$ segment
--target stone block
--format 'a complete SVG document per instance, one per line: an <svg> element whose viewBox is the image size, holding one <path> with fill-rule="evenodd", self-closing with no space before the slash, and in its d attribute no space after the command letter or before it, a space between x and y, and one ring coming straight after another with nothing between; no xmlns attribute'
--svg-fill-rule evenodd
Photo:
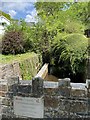
<svg viewBox="0 0 90 120"><path fill-rule="evenodd" d="M32 89L31 85L18 85L17 91L20 93L24 93L29 94L31 93L31 87Z"/></svg>
<svg viewBox="0 0 90 120"><path fill-rule="evenodd" d="M70 103L70 107L69 108L70 112L76 113L81 112L87 112L88 110L88 105L87 101L82 101L84 100L80 101L82 100L71 100L69 101Z"/></svg>
<svg viewBox="0 0 90 120"><path fill-rule="evenodd" d="M52 120L56 119L59 120L57 119L64 120L65 119L66 120L68 117L68 112L54 109L50 110L52 111L45 112L45 117L43 118L47 118L50 119L51 117ZM68 119L68 120L69 120L70 119Z"/></svg>
<svg viewBox="0 0 90 120"><path fill-rule="evenodd" d="M9 77L8 76L7 81L8 86L15 84L19 84L19 77L17 76L11 76L13 77Z"/></svg>
<svg viewBox="0 0 90 120"><path fill-rule="evenodd" d="M86 86L89 90L90 88L90 79L87 79L86 82Z"/></svg>
<svg viewBox="0 0 90 120"><path fill-rule="evenodd" d="M71 87L59 87L58 94L59 96L70 97Z"/></svg>
<svg viewBox="0 0 90 120"><path fill-rule="evenodd" d="M2 91L0 91L0 95L1 97L5 97L6 96L6 92Z"/></svg>
<svg viewBox="0 0 90 120"><path fill-rule="evenodd" d="M7 80L5 79L0 79L0 86L5 85L7 86Z"/></svg>
<svg viewBox="0 0 90 120"><path fill-rule="evenodd" d="M59 115L59 116L57 117L62 119L60 120L67 119L69 115L68 111L64 111L60 110L58 111Z"/></svg>
<svg viewBox="0 0 90 120"><path fill-rule="evenodd" d="M90 79L87 79L86 82L87 93L87 97L89 97L90 99Z"/></svg>
<svg viewBox="0 0 90 120"><path fill-rule="evenodd" d="M64 79L58 79L59 83L59 87L69 87L70 85L70 78L66 78Z"/></svg>
<svg viewBox="0 0 90 120"><path fill-rule="evenodd" d="M59 89L57 88L44 88L44 95L54 96L58 96L58 93Z"/></svg>
<svg viewBox="0 0 90 120"><path fill-rule="evenodd" d="M86 90L80 89L71 89L71 97L77 97L78 99L78 97L82 98L86 98L87 97Z"/></svg>
<svg viewBox="0 0 90 120"><path fill-rule="evenodd" d="M11 114L11 107L3 105L2 106L2 114L7 114L7 116L10 112Z"/></svg>
<svg viewBox="0 0 90 120"><path fill-rule="evenodd" d="M19 62L15 62L11 65L13 65L13 69L15 76L19 76L19 79L22 80L22 78L20 70L20 63Z"/></svg>
<svg viewBox="0 0 90 120"><path fill-rule="evenodd" d="M2 98L2 105L8 106L12 106L13 102L10 98L6 98L6 96L3 100Z"/></svg>
<svg viewBox="0 0 90 120"><path fill-rule="evenodd" d="M70 83L70 79L68 78L64 78L66 79L59 79L59 83L58 84L59 86L58 95L61 96L69 97L70 95L71 88Z"/></svg>
<svg viewBox="0 0 90 120"><path fill-rule="evenodd" d="M18 92L18 85L16 84L14 84L8 87L8 91L11 92L15 93Z"/></svg>
<svg viewBox="0 0 90 120"><path fill-rule="evenodd" d="M90 112L90 97L88 100L88 112Z"/></svg>
<svg viewBox="0 0 90 120"><path fill-rule="evenodd" d="M84 120L83 116L76 113L70 112L69 115L69 119L73 120L71 119L78 120L76 119L83 120Z"/></svg>
<svg viewBox="0 0 90 120"><path fill-rule="evenodd" d="M48 107L44 107L44 118L50 118L55 119L56 118L60 118L59 113L59 112L58 108L54 108L50 107L46 108Z"/></svg>
<svg viewBox="0 0 90 120"><path fill-rule="evenodd" d="M90 89L87 89L87 97L90 98Z"/></svg>
<svg viewBox="0 0 90 120"><path fill-rule="evenodd" d="M1 65L0 68L0 78L4 79L8 77L9 76L15 75L14 74L13 69L13 65L11 64L4 64L6 65Z"/></svg>
<svg viewBox="0 0 90 120"><path fill-rule="evenodd" d="M32 95L36 97L38 97L42 96L44 91L43 86L43 79L39 77L35 77L37 78L33 78L32 81Z"/></svg>
<svg viewBox="0 0 90 120"><path fill-rule="evenodd" d="M18 89L18 85L14 84L12 85L8 86L10 85L0 85L0 91L9 92L7 91L12 91L13 92L17 90Z"/></svg>
<svg viewBox="0 0 90 120"><path fill-rule="evenodd" d="M10 97L8 98L13 99L14 94L15 95L17 95L12 92L7 92L6 95L6 97Z"/></svg>
<svg viewBox="0 0 90 120"><path fill-rule="evenodd" d="M3 101L5 98L6 97L0 97L0 105L2 105Z"/></svg>
<svg viewBox="0 0 90 120"><path fill-rule="evenodd" d="M0 114L2 114L2 105L0 103Z"/></svg>
<svg viewBox="0 0 90 120"><path fill-rule="evenodd" d="M8 86L4 85L0 85L0 91L8 91Z"/></svg>
<svg viewBox="0 0 90 120"><path fill-rule="evenodd" d="M2 114L0 112L0 120L2 120Z"/></svg>
<svg viewBox="0 0 90 120"><path fill-rule="evenodd" d="M45 107L50 108L48 107L57 108L59 106L59 102L58 97L52 97L54 96L50 97L48 94L48 96L44 96L44 103Z"/></svg>
<svg viewBox="0 0 90 120"><path fill-rule="evenodd" d="M68 99L63 99L59 98L59 109L60 111L64 111L69 112L70 107L70 103Z"/></svg>

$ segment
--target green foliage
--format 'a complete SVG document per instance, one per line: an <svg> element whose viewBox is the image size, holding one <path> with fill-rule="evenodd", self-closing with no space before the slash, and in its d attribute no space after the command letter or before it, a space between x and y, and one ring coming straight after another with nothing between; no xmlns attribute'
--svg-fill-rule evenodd
<svg viewBox="0 0 90 120"><path fill-rule="evenodd" d="M11 20L11 18L9 14L7 14L4 12L0 10L0 17L1 15L5 17L9 20Z"/></svg>
<svg viewBox="0 0 90 120"><path fill-rule="evenodd" d="M47 35L44 39L44 41L48 41L49 44L48 47L44 44L41 45L44 46L47 48L48 52L46 52L47 56L51 57L50 58L49 60L51 64L55 65L57 67L59 74L61 73L65 74L62 76L67 77L67 75L72 74L74 75L79 73L84 74L85 72L86 61L87 55L87 37L86 39L84 35L83 37L84 31L89 25L89 4L90 4L89 2L83 3L85 2L79 3L81 2L75 3L68 3L70 2L64 3L65 2L61 3L62 2L56 3L47 3L44 2L40 3L36 3L35 5L40 19L39 19L43 26L47 32ZM42 33L41 35L43 35L43 30ZM44 59L46 58L48 57L44 57ZM42 56L45 56L45 52L44 55ZM43 39L42 40L43 42Z"/></svg>
<svg viewBox="0 0 90 120"><path fill-rule="evenodd" d="M70 34L73 33L77 33L84 34L84 32L85 26L81 24L83 23L76 21L72 20L74 21L66 21L66 23L64 27L65 31L65 32Z"/></svg>
<svg viewBox="0 0 90 120"><path fill-rule="evenodd" d="M87 57L87 50L88 44L88 40L84 35L76 34L69 34L71 35L67 35L61 39L59 36L55 39L58 39L57 42L54 43L52 53L53 51L54 60L56 61L53 61L59 65L61 65L63 62L63 67L67 68L73 72L75 75L78 72L82 72L86 69L84 69L85 65L85 61Z"/></svg>
<svg viewBox="0 0 90 120"><path fill-rule="evenodd" d="M7 25L6 32L11 31L20 31L21 29L21 27L19 23L18 25L18 21L11 21L11 23L8 27Z"/></svg>
<svg viewBox="0 0 90 120"><path fill-rule="evenodd" d="M42 63L41 60L41 55L33 53L32 55L27 57L28 58L23 58L25 59L20 61L20 65L22 77L23 80L31 80L37 73L40 68L39 67L40 67ZM36 69L37 65L39 65L40 64L40 66L37 68ZM28 54L27 53L27 55L28 55Z"/></svg>
<svg viewBox="0 0 90 120"><path fill-rule="evenodd" d="M35 33L36 35L35 31L36 33L36 27L32 26L31 26L27 24L26 23L24 20L22 20L18 22L17 21L13 21L10 26L7 27L6 32L11 31L20 31L24 34L22 34L24 43L23 47L24 45L25 52L30 51L34 51L35 46L37 41L36 38Z"/></svg>
<svg viewBox="0 0 90 120"><path fill-rule="evenodd" d="M20 61L20 65L22 77L23 80L30 80L37 74L38 70L36 68L36 64L39 64L38 55L36 56L34 56L28 59L23 60L25 61Z"/></svg>
<svg viewBox="0 0 90 120"><path fill-rule="evenodd" d="M12 61L18 61L19 62L23 60L23 62L26 58L27 59L31 58L36 55L36 54L32 52L28 53L30 52L22 54L12 55L13 54L9 55L4 55L0 54L0 64L4 64L9 63L10 64L14 62Z"/></svg>
<svg viewBox="0 0 90 120"><path fill-rule="evenodd" d="M89 21L90 13L90 2L80 2L76 3L72 4L72 5L69 10L70 11L72 11L74 18L78 20L83 21L81 22L87 25L90 24L90 19Z"/></svg>
<svg viewBox="0 0 90 120"><path fill-rule="evenodd" d="M83 29L84 31L84 27L82 23L83 21L83 24L85 20L84 19L87 15L85 14L88 14L87 10L88 2L86 3L66 3L62 2L56 3L51 2L53 3L47 3L43 2L45 3L41 2L43 3L36 3L36 8L38 12L38 14L42 22L43 23L44 23L47 30L50 31L54 31L61 32L63 31L68 32L64 30L66 30L66 26L72 27L72 32L70 29L70 32L75 33L73 32L78 32L80 33ZM72 24L71 26L69 25Z"/></svg>
<svg viewBox="0 0 90 120"><path fill-rule="evenodd" d="M17 61L18 63L19 61L20 68L20 72L23 80L30 80L36 75L40 68L42 64L42 62L41 55L36 54L33 52L28 52L28 53L13 55L4 55L0 54L0 62L1 66L3 64L8 64L6 63L10 64L14 64L12 63Z"/></svg>
<svg viewBox="0 0 90 120"><path fill-rule="evenodd" d="M23 33L24 39L24 43L25 41L24 47L26 52L29 51L34 51L35 46L34 48L35 44L35 40L37 40L33 38L35 38L35 30L34 26L27 25L24 21L21 21L20 27L21 25L21 31L23 31L24 35Z"/></svg>
<svg viewBox="0 0 90 120"><path fill-rule="evenodd" d="M8 25L7 31L22 31L23 35L24 44L25 52L29 51L33 51L37 53L41 53L43 57L43 62L48 62L57 66L59 66L57 69L62 71L62 73L65 72L69 73L70 72L73 74L82 73L85 69L85 62L87 55L87 40L84 35L83 37L84 31L90 24L89 21L90 14L89 10L89 6L90 2L77 2L79 3L60 2L56 3L52 2L45 3L47 2L38 2L34 4L38 14L38 23L32 26L27 25L22 19L19 23L14 21L9 27ZM24 63L20 67L25 66ZM27 77L29 73L26 71Z"/></svg>
<svg viewBox="0 0 90 120"><path fill-rule="evenodd" d="M88 38L88 55L90 58L90 38Z"/></svg>
<svg viewBox="0 0 90 120"><path fill-rule="evenodd" d="M23 48L24 44L22 34L22 32L20 31L10 31L6 33L2 39L2 54L7 54L5 55L12 54L17 54L24 53L24 46Z"/></svg>

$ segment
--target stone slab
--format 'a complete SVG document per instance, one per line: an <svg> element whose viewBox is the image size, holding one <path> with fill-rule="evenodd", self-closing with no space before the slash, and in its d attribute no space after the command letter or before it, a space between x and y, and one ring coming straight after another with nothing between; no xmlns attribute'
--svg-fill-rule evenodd
<svg viewBox="0 0 90 120"><path fill-rule="evenodd" d="M73 90L74 89L78 89L85 90L85 88L86 84L84 83L70 83L70 84Z"/></svg>
<svg viewBox="0 0 90 120"><path fill-rule="evenodd" d="M58 88L58 82L56 82L44 81L44 88Z"/></svg>
<svg viewBox="0 0 90 120"><path fill-rule="evenodd" d="M42 97L41 98L27 97L21 97L15 96L14 99L14 114L17 116L25 117L36 118L43 118L44 114L44 101Z"/></svg>

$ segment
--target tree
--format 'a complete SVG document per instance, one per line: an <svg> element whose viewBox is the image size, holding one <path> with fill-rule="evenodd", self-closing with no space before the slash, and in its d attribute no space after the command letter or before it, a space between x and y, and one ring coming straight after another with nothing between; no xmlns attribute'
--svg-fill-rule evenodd
<svg viewBox="0 0 90 120"><path fill-rule="evenodd" d="M51 3L47 2L49 3L41 2L43 3L36 3L35 6L38 13L38 15L40 19L39 19L40 21L39 22L43 25L39 27L45 28L43 29L42 30L42 36L44 36L40 38L43 44L42 45L43 46L45 47L43 48L42 46L43 50L44 48L49 48L49 55L51 50L52 52L52 47L51 47L55 39L55 38L58 34L62 34L62 36L68 34L77 33L84 34L84 31L85 27L80 20L79 21L77 16L76 12L77 14L77 10L76 8L74 12L74 8L76 4L77 3L71 4L73 3L66 3L62 2L57 3L49 2ZM45 36L43 35L45 32L46 30L47 35ZM46 43L46 45L44 44L47 40L48 46ZM79 7L78 8L79 10Z"/></svg>

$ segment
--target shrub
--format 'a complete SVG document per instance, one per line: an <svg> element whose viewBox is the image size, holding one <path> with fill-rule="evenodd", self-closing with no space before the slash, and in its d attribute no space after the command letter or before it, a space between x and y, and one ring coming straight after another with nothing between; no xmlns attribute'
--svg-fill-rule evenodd
<svg viewBox="0 0 90 120"><path fill-rule="evenodd" d="M75 33L77 34L71 34L67 35L61 39L60 37L56 39L58 40L57 41L55 40L56 41L53 46L52 49L52 53L55 65L57 65L62 72L63 70L63 73L71 74L76 75L78 73L84 75L85 75L86 67L87 52L88 44L88 39L83 35L79 34Z"/></svg>
<svg viewBox="0 0 90 120"><path fill-rule="evenodd" d="M8 31L8 33L7 31L2 39L2 54L7 54L5 55L12 54L17 54L24 53L24 46L23 48L24 44L23 39L23 35L21 31Z"/></svg>
<svg viewBox="0 0 90 120"><path fill-rule="evenodd" d="M67 21L64 27L66 33L70 33L68 34L74 33L78 33L83 34L84 32L84 28L85 30L84 24L83 26L80 22L72 21Z"/></svg>
<svg viewBox="0 0 90 120"><path fill-rule="evenodd" d="M61 54L60 59L67 61L69 60L71 69L72 69L73 73L78 72L76 71L80 72L81 70L81 73L84 69L84 67L83 69L84 65L83 61L85 61L87 57L87 50L88 44L88 40L84 35L78 34L72 34L70 35L69 35L64 38L65 42L65 48Z"/></svg>

